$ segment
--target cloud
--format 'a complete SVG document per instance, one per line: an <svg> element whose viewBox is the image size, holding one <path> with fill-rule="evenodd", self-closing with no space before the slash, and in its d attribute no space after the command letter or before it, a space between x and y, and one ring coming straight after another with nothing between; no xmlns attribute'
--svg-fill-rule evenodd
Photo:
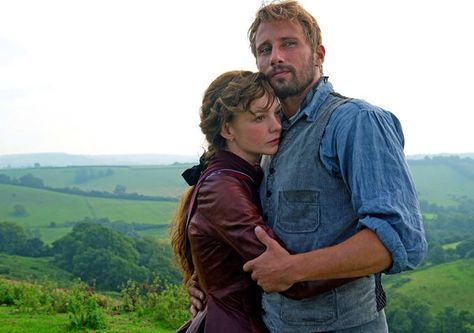
<svg viewBox="0 0 474 333"><path fill-rule="evenodd" d="M4 39L0 37L0 66L6 66L14 62L26 54L26 50L18 44L8 39Z"/></svg>

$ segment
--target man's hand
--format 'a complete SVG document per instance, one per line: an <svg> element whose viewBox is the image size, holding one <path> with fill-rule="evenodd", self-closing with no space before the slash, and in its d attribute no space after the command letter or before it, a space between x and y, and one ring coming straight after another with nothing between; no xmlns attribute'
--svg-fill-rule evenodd
<svg viewBox="0 0 474 333"><path fill-rule="evenodd" d="M286 290L291 287L294 282L288 274L288 270L291 260L291 255L264 231L261 227L257 226L255 229L255 233L260 242L266 246L265 252L258 257L245 263L243 267L244 271L248 272L252 272L251 276L254 281L267 292L278 292Z"/></svg>
<svg viewBox="0 0 474 333"><path fill-rule="evenodd" d="M189 309L191 313L193 318L196 316L199 311L204 309L206 301L206 299L205 295L199 288L197 281L193 278L192 280L192 284L188 287L188 293L190 298L190 302L191 304L190 309Z"/></svg>

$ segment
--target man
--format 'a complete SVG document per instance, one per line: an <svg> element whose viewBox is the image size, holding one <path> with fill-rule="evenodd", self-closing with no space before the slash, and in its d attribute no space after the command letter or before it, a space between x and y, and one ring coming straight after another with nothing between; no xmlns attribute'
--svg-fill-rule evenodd
<svg viewBox="0 0 474 333"><path fill-rule="evenodd" d="M403 153L404 138L398 119L390 113L361 100L349 99L333 92L332 86L322 74L325 50L321 42L321 32L315 19L295 1L284 1L262 6L249 30L249 38L259 71L265 74L280 99L283 108L282 133L279 151L270 161L261 188L262 207L268 224L295 255L290 255L261 230L256 230L257 236L268 247L265 253L244 265L244 270L252 273L252 277L266 292L263 297L264 321L270 330L276 332L388 332L384 313L385 297L380 280L380 272L395 273L416 267L426 253L427 248L417 196ZM345 277L362 277L336 289L303 301L292 300L273 292L287 290L294 282L340 278Z"/></svg>

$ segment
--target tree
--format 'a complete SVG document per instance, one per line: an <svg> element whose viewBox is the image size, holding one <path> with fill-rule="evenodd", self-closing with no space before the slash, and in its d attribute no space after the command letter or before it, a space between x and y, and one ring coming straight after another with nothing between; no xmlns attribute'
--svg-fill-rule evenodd
<svg viewBox="0 0 474 333"><path fill-rule="evenodd" d="M465 258L474 257L474 238L471 238L464 241L457 245L456 250L456 251L461 258Z"/></svg>
<svg viewBox="0 0 474 333"><path fill-rule="evenodd" d="M114 189L113 192L113 193L118 195L125 194L126 190L126 186L119 184L117 184Z"/></svg>
<svg viewBox="0 0 474 333"><path fill-rule="evenodd" d="M12 222L0 222L0 252L5 252L11 254L17 254L22 250L23 245L27 238L26 234L23 228L17 224Z"/></svg>
<svg viewBox="0 0 474 333"><path fill-rule="evenodd" d="M9 176L4 174L0 174L0 183L9 184L13 183L12 182L12 180Z"/></svg>
<svg viewBox="0 0 474 333"><path fill-rule="evenodd" d="M13 207L13 216L18 217L23 217L28 215L26 209L23 205L17 204Z"/></svg>
<svg viewBox="0 0 474 333"><path fill-rule="evenodd" d="M435 245L437 246L431 246L429 250L429 254L428 257L431 261L434 264L438 264L442 263L446 261L446 258L444 250L440 245Z"/></svg>
<svg viewBox="0 0 474 333"><path fill-rule="evenodd" d="M80 277L91 284L95 279L98 289L118 290L120 284L124 283L129 279L145 279L148 273L147 269L138 265L138 254L131 240L119 232L107 227L101 225L90 223L78 223L74 227L71 233L58 240L53 243L53 249L57 265L67 270Z"/></svg>
<svg viewBox="0 0 474 333"><path fill-rule="evenodd" d="M462 311L458 312L452 307L445 307L443 311L439 313L436 317L436 332L443 333L466 333L470 332L466 326L474 323L473 315L466 311Z"/></svg>
<svg viewBox="0 0 474 333"><path fill-rule="evenodd" d="M31 257L43 257L51 255L51 249L47 246L45 245L41 239L37 238L28 238L30 239L26 239L21 248L17 254L24 256Z"/></svg>
<svg viewBox="0 0 474 333"><path fill-rule="evenodd" d="M172 263L172 253L169 244L162 242L150 237L134 239L135 247L139 253L139 264L144 266L150 269L150 271L156 273L162 281L173 283L179 283L181 279L179 271Z"/></svg>
<svg viewBox="0 0 474 333"><path fill-rule="evenodd" d="M87 249L85 252L77 254L73 259L73 268L72 273L80 278L84 281L90 284L96 283L97 289L108 290L120 290L123 285L130 279L138 281L142 281L146 279L148 273L146 269L132 262L118 256L109 250Z"/></svg>
<svg viewBox="0 0 474 333"><path fill-rule="evenodd" d="M395 301L387 307L387 319L390 332L397 333L405 333L418 332L429 333L433 332L433 317L431 313L430 308L427 304L417 299L411 297L395 294L391 296Z"/></svg>
<svg viewBox="0 0 474 333"><path fill-rule="evenodd" d="M44 187L44 183L42 179L37 177L35 177L31 174L27 174L19 178L19 180L21 185L40 188Z"/></svg>
<svg viewBox="0 0 474 333"><path fill-rule="evenodd" d="M87 181L95 178L95 172L93 169L83 168L78 168L75 173L74 182L75 184L79 184L87 182Z"/></svg>

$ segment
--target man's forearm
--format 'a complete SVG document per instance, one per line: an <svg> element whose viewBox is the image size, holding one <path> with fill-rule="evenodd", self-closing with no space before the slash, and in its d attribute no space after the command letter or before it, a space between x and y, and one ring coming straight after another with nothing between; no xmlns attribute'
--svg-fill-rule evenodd
<svg viewBox="0 0 474 333"><path fill-rule="evenodd" d="M375 233L368 229L364 229L340 244L333 246L304 253L293 255L288 258L289 262L285 264L289 276L293 276L294 282L328 279L332 279L364 276L383 271L389 267L392 261L390 253L381 242Z"/></svg>

